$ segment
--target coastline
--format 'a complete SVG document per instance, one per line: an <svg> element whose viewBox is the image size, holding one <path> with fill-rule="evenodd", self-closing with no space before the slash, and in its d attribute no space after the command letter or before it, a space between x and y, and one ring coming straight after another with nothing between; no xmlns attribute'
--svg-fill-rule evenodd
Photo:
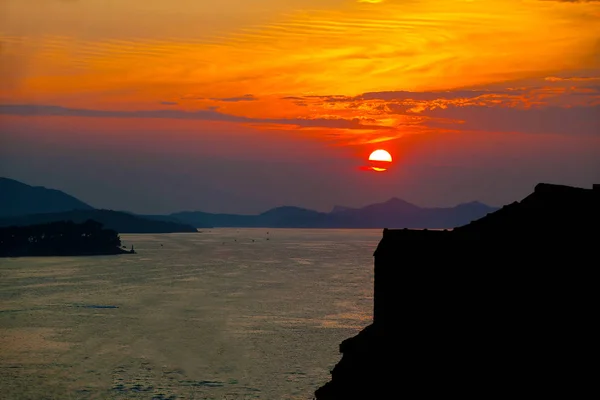
<svg viewBox="0 0 600 400"><path fill-rule="evenodd" d="M0 256L5 258L28 257L79 256L134 254L133 244L130 251L123 249L118 232L108 229L104 229L102 224L92 220L87 220L86 222L78 224L71 221L62 221L43 224L18 227L12 226L0 229Z"/></svg>
<svg viewBox="0 0 600 400"><path fill-rule="evenodd" d="M5 254L0 254L0 258L13 258L36 257L77 257L100 256L113 255L134 254L138 254L134 251L121 249L122 248L113 249L102 251L88 251L90 252L82 251L65 252L58 254L55 252L50 253L38 252L21 252Z"/></svg>

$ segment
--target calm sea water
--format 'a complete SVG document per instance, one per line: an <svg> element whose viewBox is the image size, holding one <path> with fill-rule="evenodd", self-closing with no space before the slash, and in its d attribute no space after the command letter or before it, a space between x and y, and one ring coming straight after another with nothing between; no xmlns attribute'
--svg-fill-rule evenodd
<svg viewBox="0 0 600 400"><path fill-rule="evenodd" d="M0 387L3 399L311 399L315 389L330 379L330 369L339 361L338 344L369 324L372 314L373 252L382 234L381 230L214 229L195 234L122 235L123 243L129 247L132 243L139 254L97 257L0 259Z"/></svg>

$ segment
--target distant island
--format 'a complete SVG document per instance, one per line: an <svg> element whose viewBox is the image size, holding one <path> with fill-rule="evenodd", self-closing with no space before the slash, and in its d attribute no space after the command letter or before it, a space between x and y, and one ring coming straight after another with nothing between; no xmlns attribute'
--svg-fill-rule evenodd
<svg viewBox="0 0 600 400"><path fill-rule="evenodd" d="M524 397L581 398L594 390L596 379L590 364L594 359L590 353L597 341L595 325L597 282L597 258L595 253L600 235L600 184L588 189L542 183L528 196L480 219L449 231L397 229L384 229L382 238L374 254L374 300L373 323L340 344L341 360L331 371L331 380L315 391L315 400L375 400L401 397L436 398L458 396L468 399Z"/></svg>
<svg viewBox="0 0 600 400"><path fill-rule="evenodd" d="M454 207L442 208L428 208L420 207L397 198L393 198L385 202L370 205L360 208L351 208L339 206L335 206L331 212L326 213L297 207L285 206L272 209L257 215L217 214L202 212L183 212L170 214L179 220L198 227L209 225L213 227L254 227L277 228L358 228L369 229L386 227L399 228L428 228L435 229L450 228L471 222L497 210L498 209L478 202L461 204Z"/></svg>
<svg viewBox="0 0 600 400"><path fill-rule="evenodd" d="M125 212L109 210L99 210L61 191L42 187L35 187L7 178L0 178L0 227L15 226L24 226L63 221L69 221L81 223L91 219L100 223L105 227L121 233L165 233L198 232L195 227L168 216L138 215Z"/></svg>
<svg viewBox="0 0 600 400"><path fill-rule="evenodd" d="M121 241L117 231L103 228L101 223L91 220L78 224L67 221L19 227L15 226L0 228L0 257L62 256L83 256L129 254L134 253L133 247L129 252L121 248Z"/></svg>

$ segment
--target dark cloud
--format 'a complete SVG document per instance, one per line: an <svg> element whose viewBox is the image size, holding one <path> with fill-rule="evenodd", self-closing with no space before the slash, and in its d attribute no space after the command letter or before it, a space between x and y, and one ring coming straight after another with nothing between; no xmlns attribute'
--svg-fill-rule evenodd
<svg viewBox="0 0 600 400"><path fill-rule="evenodd" d="M265 118L252 118L221 113L215 109L201 110L191 112L179 110L147 110L129 111L107 110L81 109L50 105L12 104L1 104L0 109L0 114L22 116L60 116L106 118L152 118L198 120L216 121L255 124L273 124L290 125L300 127L320 127L346 129L389 129L388 127L373 125L363 125L360 119L324 118L305 119L301 118L281 118L277 119Z"/></svg>
<svg viewBox="0 0 600 400"><path fill-rule="evenodd" d="M581 77L576 76L570 77L562 77L550 76L545 78L545 81L552 82L564 82L566 81L581 82L600 81L600 77L583 76Z"/></svg>
<svg viewBox="0 0 600 400"><path fill-rule="evenodd" d="M467 130L493 132L515 132L537 134L588 135L600 135L600 105L589 107L555 107L533 108L528 109L504 107L479 107L475 106L461 107L449 107L445 109L437 109L424 112L423 115L428 117L445 119L448 123L441 123L434 120L427 121L427 125L448 128L448 124L459 126L461 130Z"/></svg>
<svg viewBox="0 0 600 400"><path fill-rule="evenodd" d="M178 105L178 103L177 102L167 101L164 101L160 102L160 104L165 105Z"/></svg>
<svg viewBox="0 0 600 400"><path fill-rule="evenodd" d="M210 100L216 101L229 102L253 101L259 100L251 94L247 94L242 96L237 97L223 98L211 98Z"/></svg>
<svg viewBox="0 0 600 400"><path fill-rule="evenodd" d="M242 96L219 98L209 98L201 96L191 95L186 95L181 97L182 100L208 100L222 102L238 102L251 101L255 101L260 100L251 94L246 94Z"/></svg>

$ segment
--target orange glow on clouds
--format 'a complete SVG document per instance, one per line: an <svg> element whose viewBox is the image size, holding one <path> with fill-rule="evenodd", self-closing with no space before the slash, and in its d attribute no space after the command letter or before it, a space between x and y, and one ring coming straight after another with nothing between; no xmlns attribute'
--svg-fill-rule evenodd
<svg viewBox="0 0 600 400"><path fill-rule="evenodd" d="M50 115L92 117L135 120L185 120L201 135L215 125L232 125L259 130L270 136L274 131L340 146L370 146L410 136L466 131L495 131L501 124L488 124L490 110L497 110L499 123L526 117L521 111L557 107L562 109L600 106L599 78L600 2L570 2L531 0L417 0L413 1L387 0L274 0L205 2L192 0L132 0L113 3L109 8L104 1L70 1L4 0L0 14L0 104L27 105L2 109L0 113L48 119ZM501 128L510 132L520 130L518 124Z"/></svg>

